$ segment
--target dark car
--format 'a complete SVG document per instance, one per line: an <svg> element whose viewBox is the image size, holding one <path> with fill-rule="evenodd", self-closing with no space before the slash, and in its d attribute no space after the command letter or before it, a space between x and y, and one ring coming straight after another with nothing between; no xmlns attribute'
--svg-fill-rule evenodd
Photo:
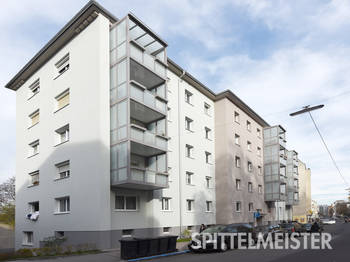
<svg viewBox="0 0 350 262"><path fill-rule="evenodd" d="M199 235L198 240L202 242L204 234L211 234L214 236L215 233L248 233L252 234L252 239L256 242L256 234L253 227L250 224L240 223L239 224L219 225L212 226L206 229ZM231 240L230 236L225 236L223 243L225 244L220 245L222 241L219 235L215 241L215 239L211 241L206 241L206 250L211 250L215 249L215 244L218 251L225 251L231 248L232 245L235 249L238 245L238 241L237 237L234 237L234 242L231 246ZM204 251L202 244L198 248L194 248L199 244L194 241L192 241L188 244L189 250L196 252L197 251ZM248 235L242 237L247 244Z"/></svg>
<svg viewBox="0 0 350 262"><path fill-rule="evenodd" d="M283 223L281 224L280 225L281 231L286 234L288 234L288 236L291 236L292 233L295 233L295 228L293 223Z"/></svg>
<svg viewBox="0 0 350 262"><path fill-rule="evenodd" d="M304 224L302 224L298 222L292 222L292 223L294 226L295 232L300 234L301 233L307 232L307 230Z"/></svg>
<svg viewBox="0 0 350 262"><path fill-rule="evenodd" d="M279 225L273 225L267 226L268 225L264 226L258 226L254 228L256 235L257 238L260 235L258 234L262 234L264 240L266 240L270 234L271 237L274 242L276 235L276 233L280 233L282 232Z"/></svg>

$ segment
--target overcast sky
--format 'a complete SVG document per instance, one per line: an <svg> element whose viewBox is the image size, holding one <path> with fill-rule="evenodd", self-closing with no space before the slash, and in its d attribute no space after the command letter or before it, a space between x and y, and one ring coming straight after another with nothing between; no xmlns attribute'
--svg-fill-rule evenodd
<svg viewBox="0 0 350 262"><path fill-rule="evenodd" d="M289 113L306 105L324 103L325 108L313 114L344 176L350 181L350 78L350 1L305 0L301 1L246 0L194 1L174 0L144 1L101 0L100 4L120 18L132 12L169 43L167 55L215 92L230 89L250 106L271 125L280 124L287 129L287 144L289 149L295 149L299 154L300 159L312 169L312 198L320 203L328 203L346 197L345 184L337 172L325 150L308 116L304 115L293 118L289 117ZM83 6L88 1L80 0L2 0L2 13L0 17L0 108L1 135L0 140L0 182L15 174L15 92L2 88L40 48L41 49Z"/></svg>

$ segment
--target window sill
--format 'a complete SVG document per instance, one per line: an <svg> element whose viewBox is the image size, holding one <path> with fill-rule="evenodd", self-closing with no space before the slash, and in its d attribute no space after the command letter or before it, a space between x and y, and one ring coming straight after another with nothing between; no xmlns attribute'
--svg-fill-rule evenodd
<svg viewBox="0 0 350 262"><path fill-rule="evenodd" d="M190 156L186 156L186 158L188 158L194 160L195 158Z"/></svg>
<svg viewBox="0 0 350 262"><path fill-rule="evenodd" d="M36 153L34 154L27 157L27 158L31 158L39 154L40 153Z"/></svg>
<svg viewBox="0 0 350 262"><path fill-rule="evenodd" d="M161 210L161 212L170 213L175 212L172 210Z"/></svg>
<svg viewBox="0 0 350 262"><path fill-rule="evenodd" d="M69 140L65 140L67 141L64 141L54 145L54 147L56 147L68 142L69 142Z"/></svg>
<svg viewBox="0 0 350 262"><path fill-rule="evenodd" d="M235 145L240 147L240 144L235 143Z"/></svg>
<svg viewBox="0 0 350 262"><path fill-rule="evenodd" d="M215 213L212 211L205 211L205 213Z"/></svg>
<svg viewBox="0 0 350 262"><path fill-rule="evenodd" d="M53 113L58 113L56 112L60 111L65 108L69 106L70 104L69 102L67 105L63 106L62 107L55 110L54 111Z"/></svg>
<svg viewBox="0 0 350 262"><path fill-rule="evenodd" d="M58 178L54 179L54 181L58 181L63 180L70 178L70 176L66 176L68 177Z"/></svg>
<svg viewBox="0 0 350 262"><path fill-rule="evenodd" d="M188 211L190 210L186 210L187 213L195 213L195 211L194 210Z"/></svg>
<svg viewBox="0 0 350 262"><path fill-rule="evenodd" d="M234 121L235 123L240 125L240 122L236 121Z"/></svg>
<svg viewBox="0 0 350 262"><path fill-rule="evenodd" d="M209 162L210 163L206 162L207 165L213 165L213 163Z"/></svg>
<svg viewBox="0 0 350 262"><path fill-rule="evenodd" d="M38 92L33 94L29 96L27 100L29 101L31 99L37 95L40 91Z"/></svg>
<svg viewBox="0 0 350 262"><path fill-rule="evenodd" d="M31 247L35 244L31 243L22 243L22 246L26 246Z"/></svg>
<svg viewBox="0 0 350 262"><path fill-rule="evenodd" d="M39 186L39 182L38 184L32 184L27 186L27 188L31 188L34 187Z"/></svg>
<svg viewBox="0 0 350 262"><path fill-rule="evenodd" d="M39 120L38 122L28 127L28 130L39 124Z"/></svg>
<svg viewBox="0 0 350 262"><path fill-rule="evenodd" d="M70 69L69 68L65 70L61 73L57 75L52 79L55 80L59 78L61 76L66 72Z"/></svg>
<svg viewBox="0 0 350 262"><path fill-rule="evenodd" d="M214 141L210 138L206 138L206 140L210 141Z"/></svg>
<svg viewBox="0 0 350 262"><path fill-rule="evenodd" d="M192 130L186 128L185 130L191 133L192 133L196 132Z"/></svg>
<svg viewBox="0 0 350 262"><path fill-rule="evenodd" d="M54 215L63 215L70 214L70 211L66 212L55 212Z"/></svg>
<svg viewBox="0 0 350 262"><path fill-rule="evenodd" d="M186 185L191 186L195 186L195 184L192 184L186 183Z"/></svg>
<svg viewBox="0 0 350 262"><path fill-rule="evenodd" d="M118 209L114 209L114 212L136 212L140 211L136 209L137 210L130 210Z"/></svg>

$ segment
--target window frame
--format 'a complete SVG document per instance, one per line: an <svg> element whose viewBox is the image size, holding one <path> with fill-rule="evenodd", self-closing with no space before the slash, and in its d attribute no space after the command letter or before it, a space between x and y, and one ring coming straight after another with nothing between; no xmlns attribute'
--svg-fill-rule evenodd
<svg viewBox="0 0 350 262"><path fill-rule="evenodd" d="M134 212L139 211L139 209L138 196L134 195L115 195L115 202L114 209L115 211L130 212ZM127 198L134 198L135 200L135 209L127 209ZM122 209L116 207L117 201L117 197L123 197L123 200L124 208Z"/></svg>
<svg viewBox="0 0 350 262"><path fill-rule="evenodd" d="M161 202L161 211L171 211L171 198L169 197L162 197Z"/></svg>
<svg viewBox="0 0 350 262"><path fill-rule="evenodd" d="M236 205L235 209L237 213L241 213L242 211L242 202L240 201L236 201Z"/></svg>
<svg viewBox="0 0 350 262"><path fill-rule="evenodd" d="M213 209L213 201L207 200L206 203L206 211L204 212L210 213L214 212Z"/></svg>
<svg viewBox="0 0 350 262"><path fill-rule="evenodd" d="M185 102L188 104L193 106L193 92L192 94L189 90L185 89Z"/></svg>
<svg viewBox="0 0 350 262"><path fill-rule="evenodd" d="M71 205L70 196L63 196L65 197L61 197L55 198L56 206L54 214L69 214L71 211ZM65 201L64 205L65 207L65 211L60 210L61 206L61 202L59 201Z"/></svg>
<svg viewBox="0 0 350 262"><path fill-rule="evenodd" d="M194 199L186 199L186 211L189 212L193 212L194 210Z"/></svg>

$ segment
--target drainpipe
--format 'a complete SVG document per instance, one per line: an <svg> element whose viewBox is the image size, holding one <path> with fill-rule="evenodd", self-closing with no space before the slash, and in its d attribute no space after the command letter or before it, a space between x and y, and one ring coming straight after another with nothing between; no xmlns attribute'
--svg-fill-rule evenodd
<svg viewBox="0 0 350 262"><path fill-rule="evenodd" d="M186 73L186 72L184 69L178 80L178 127L178 135L179 139L178 142L179 151L178 149L179 169L179 213L180 231L180 235L181 237L182 229L182 182L183 184L182 177L182 156L181 151L182 153L181 136L181 130L180 126L181 120L181 110L180 101L181 103L180 94L180 84L183 80L182 79Z"/></svg>

